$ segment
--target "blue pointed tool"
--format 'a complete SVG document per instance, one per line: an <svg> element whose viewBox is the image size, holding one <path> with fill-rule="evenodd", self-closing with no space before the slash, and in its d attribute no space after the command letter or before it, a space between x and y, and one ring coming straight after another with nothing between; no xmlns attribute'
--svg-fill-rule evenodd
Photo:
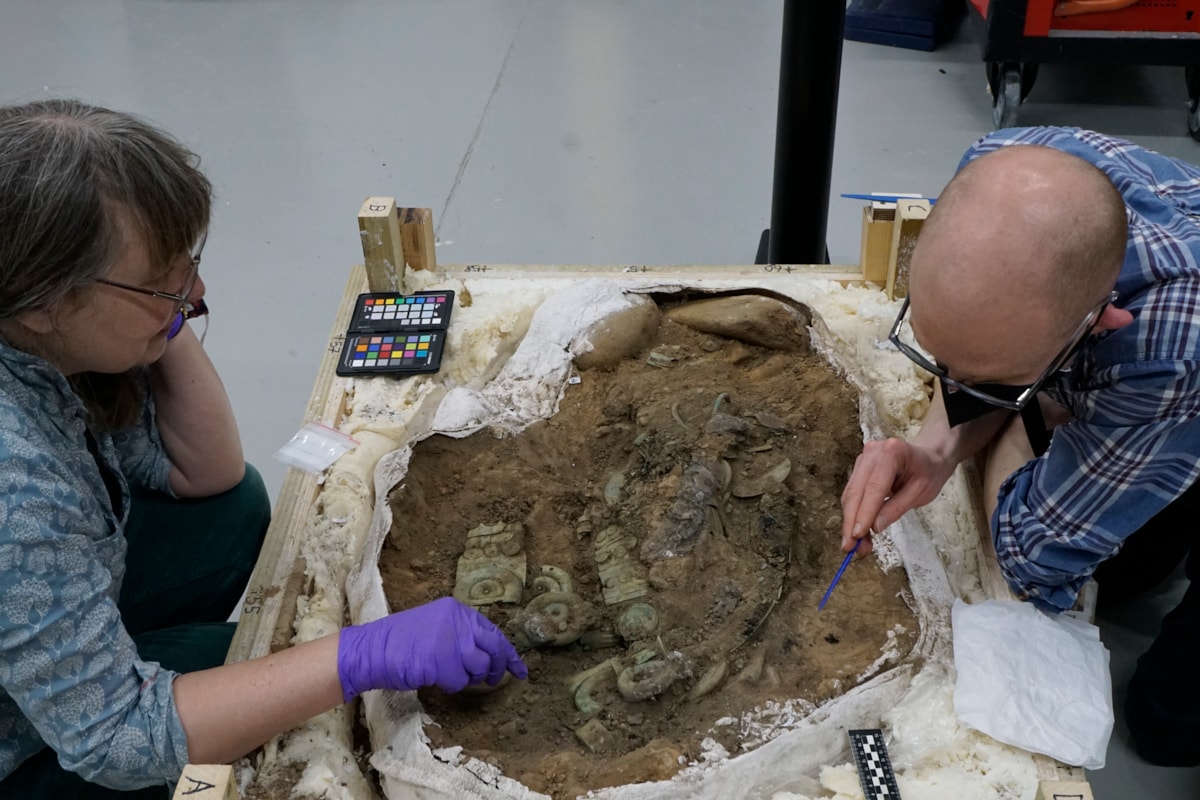
<svg viewBox="0 0 1200 800"><path fill-rule="evenodd" d="M832 592L838 583L857 551L863 540L861 538L856 541L854 546L846 555L831 583L818 605L818 611L823 610Z"/></svg>
<svg viewBox="0 0 1200 800"><path fill-rule="evenodd" d="M842 198L868 200L879 202L898 202L906 200L926 200L932 205L936 203L937 198L929 197L918 197L898 195L887 195L852 193L844 193L840 195Z"/></svg>

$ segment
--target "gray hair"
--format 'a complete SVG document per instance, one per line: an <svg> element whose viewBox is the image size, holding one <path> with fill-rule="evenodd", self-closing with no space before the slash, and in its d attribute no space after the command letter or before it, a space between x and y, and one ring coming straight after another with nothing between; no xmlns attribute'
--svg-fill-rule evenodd
<svg viewBox="0 0 1200 800"><path fill-rule="evenodd" d="M121 222L132 225L147 245L152 262L167 272L173 259L190 248L209 225L212 185L198 169L199 158L174 138L137 117L71 100L45 100L0 108L0 321L8 321L26 311L47 309L91 284L111 268L122 247Z"/></svg>

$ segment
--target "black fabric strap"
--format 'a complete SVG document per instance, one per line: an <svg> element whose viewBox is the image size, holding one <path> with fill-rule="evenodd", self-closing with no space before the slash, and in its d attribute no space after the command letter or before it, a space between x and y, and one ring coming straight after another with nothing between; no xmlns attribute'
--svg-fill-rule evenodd
<svg viewBox="0 0 1200 800"><path fill-rule="evenodd" d="M1046 427L1044 418L1036 395L1024 407L1020 412L1025 431L1036 457L1045 453L1049 446L1051 437Z"/></svg>

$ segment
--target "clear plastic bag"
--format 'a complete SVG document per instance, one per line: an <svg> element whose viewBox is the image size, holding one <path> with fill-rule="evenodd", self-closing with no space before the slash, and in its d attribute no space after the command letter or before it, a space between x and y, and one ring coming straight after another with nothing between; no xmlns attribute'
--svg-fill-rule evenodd
<svg viewBox="0 0 1200 800"><path fill-rule="evenodd" d="M276 459L290 466L315 474L322 472L330 466L342 455L358 445L355 439L321 423L306 423L275 455Z"/></svg>

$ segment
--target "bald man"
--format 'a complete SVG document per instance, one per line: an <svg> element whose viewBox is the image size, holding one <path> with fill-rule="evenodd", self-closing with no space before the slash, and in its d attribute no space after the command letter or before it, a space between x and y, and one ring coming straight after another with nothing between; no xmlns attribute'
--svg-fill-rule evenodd
<svg viewBox="0 0 1200 800"><path fill-rule="evenodd" d="M936 376L938 385L922 428L912 440L868 441L843 492L843 550L872 535L912 508L931 502L961 460L985 455L984 493L1002 573L1016 594L1050 613L1070 609L1085 580L1095 574L1103 602L1120 601L1160 583L1185 559L1191 585L1180 605L1168 615L1130 684L1126 716L1138 750L1151 763L1179 766L1200 765L1200 683L1194 675L1200 656L1200 559L1191 546L1200 530L1200 278L1200 169L1123 141L1079 129L1041 128L1000 130L972 146L926 222L912 257L909 294L890 337L903 353Z"/></svg>

